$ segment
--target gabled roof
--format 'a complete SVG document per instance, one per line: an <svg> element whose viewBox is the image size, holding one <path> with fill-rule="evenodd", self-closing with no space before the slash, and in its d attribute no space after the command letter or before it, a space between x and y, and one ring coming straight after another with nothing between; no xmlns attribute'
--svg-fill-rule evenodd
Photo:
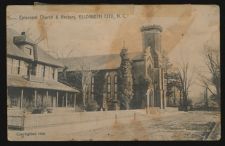
<svg viewBox="0 0 225 146"><path fill-rule="evenodd" d="M47 53L42 48L38 47L37 51L38 57L38 61L44 63L60 67L61 67L65 66L59 61L58 60Z"/></svg>
<svg viewBox="0 0 225 146"><path fill-rule="evenodd" d="M12 45L7 45L7 55L12 56L19 57L20 58L32 60L33 59L22 51L23 50L18 49L18 47L13 44L9 43Z"/></svg>
<svg viewBox="0 0 225 146"><path fill-rule="evenodd" d="M67 71L72 71L81 70L81 68L89 70L102 70L115 69L119 68L121 61L121 59L120 54L108 54L106 55L87 56L77 57L65 58L61 58L59 59L64 65L68 67ZM134 53L128 53L129 58L132 60L143 60L143 53L141 52L136 52Z"/></svg>
<svg viewBox="0 0 225 146"><path fill-rule="evenodd" d="M7 55L9 55L17 57L31 60L32 58L26 54L13 43L13 36L19 35L18 34L18 33L12 29L7 29Z"/></svg>
<svg viewBox="0 0 225 146"><path fill-rule="evenodd" d="M18 34L15 30L8 28L7 29L7 55L13 56L25 59L29 59L32 60L33 58L28 55L24 52L18 47L13 43L13 38L14 36L18 36L21 34ZM63 64L56 59L50 55L39 46L38 45L37 52L37 61L43 63L55 66L62 67L63 67ZM27 42L28 40L31 44L32 43L34 42L29 38L27 38Z"/></svg>

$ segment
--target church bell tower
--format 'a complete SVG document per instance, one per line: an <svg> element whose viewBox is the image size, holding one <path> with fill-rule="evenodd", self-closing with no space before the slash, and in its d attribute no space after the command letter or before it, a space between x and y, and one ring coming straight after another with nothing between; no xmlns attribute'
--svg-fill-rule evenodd
<svg viewBox="0 0 225 146"><path fill-rule="evenodd" d="M164 87L164 71L162 67L161 66L161 59L160 61L161 55L161 51L162 53L161 46L161 37L162 27L158 25L146 25L148 26L143 26L141 27L143 47L143 52L150 51L151 55L153 59L153 67L152 74L153 74L152 78L152 82L154 90L154 96L152 100L153 104L154 102L153 106L159 107L162 109L164 109L166 107L166 103ZM146 49L150 49L151 50L146 50Z"/></svg>
<svg viewBox="0 0 225 146"><path fill-rule="evenodd" d="M146 26L142 26L141 28L142 36L143 46L142 44L143 48L143 52L145 52L145 48L146 49L150 48L151 50L150 51L154 59L154 67L158 67L159 65L159 54L161 54L161 37L162 27L158 25L148 25Z"/></svg>

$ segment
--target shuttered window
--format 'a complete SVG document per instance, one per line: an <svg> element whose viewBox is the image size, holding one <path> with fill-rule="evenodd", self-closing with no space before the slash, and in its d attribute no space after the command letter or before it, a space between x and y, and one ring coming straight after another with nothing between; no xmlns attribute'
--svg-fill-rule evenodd
<svg viewBox="0 0 225 146"><path fill-rule="evenodd" d="M91 96L93 100L94 98L94 77L92 77L91 80Z"/></svg>

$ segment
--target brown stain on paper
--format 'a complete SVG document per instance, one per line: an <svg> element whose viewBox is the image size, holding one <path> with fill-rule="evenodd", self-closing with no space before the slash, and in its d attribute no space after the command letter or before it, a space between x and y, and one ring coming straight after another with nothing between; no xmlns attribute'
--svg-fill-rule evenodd
<svg viewBox="0 0 225 146"><path fill-rule="evenodd" d="M134 5L126 5L126 7L125 7L122 5L108 5L104 4L96 5L56 5L42 4L40 5L35 5L32 7L36 10L46 11L49 12L58 12L62 13L63 12L70 13L68 12L83 13L97 13L95 12L104 13L121 13L132 14L134 10Z"/></svg>
<svg viewBox="0 0 225 146"><path fill-rule="evenodd" d="M172 49L176 47L176 46L183 38L186 34L188 30L192 24L194 20L194 17L192 15L192 8L188 6L183 8L185 11L179 16L178 21L176 24L170 27L164 31L163 30L161 37L162 35L162 44L164 50L167 55Z"/></svg>
<svg viewBox="0 0 225 146"><path fill-rule="evenodd" d="M178 17L178 22L174 25L171 26L166 29L163 29L162 33L161 34L161 42L162 48L165 52L167 54L174 49L179 42L183 39L193 22L194 20L194 16L192 15L193 11L191 5L184 5L184 6L174 9L173 6L143 6L139 17L140 21L125 20L121 24L117 31L115 36L111 43L111 51L112 53L119 52L123 46L123 41L125 41L125 46L128 50L128 52L141 52L142 50L142 35L140 30L141 26L146 23L150 25L155 24L151 22L154 17ZM138 46L139 47L134 47L134 46ZM137 15L139 14L135 14L133 15Z"/></svg>
<svg viewBox="0 0 225 146"><path fill-rule="evenodd" d="M37 27L39 31L39 33L40 35L38 39L39 39L39 41L45 40L47 44L47 49L49 45L48 44L48 31L47 31L49 26L52 24L48 25L45 21L46 20L40 19L38 19L37 22Z"/></svg>

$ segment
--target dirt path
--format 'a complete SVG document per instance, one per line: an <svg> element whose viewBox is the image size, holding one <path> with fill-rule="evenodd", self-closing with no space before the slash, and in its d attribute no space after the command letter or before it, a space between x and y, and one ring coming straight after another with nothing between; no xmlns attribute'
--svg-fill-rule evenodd
<svg viewBox="0 0 225 146"><path fill-rule="evenodd" d="M117 118L112 118L101 120L89 121L85 122L62 125L51 127L45 127L36 129L32 129L28 131L9 131L9 136L16 140L36 140L34 141L42 140L40 141L49 140L58 141L65 140L69 141L96 140L101 140L106 141L113 140L117 141L130 140L140 140L138 141L147 140L203 140L204 136L210 132L208 126L213 122L218 122L220 118L220 114L211 112L168 112L170 113L162 112L158 112L147 115L144 111L140 111L134 112L133 110L130 116L126 116L124 118L122 113L118 113ZM20 134L29 133L33 133L46 133L43 135L18 136ZM218 133L217 128L214 133Z"/></svg>

